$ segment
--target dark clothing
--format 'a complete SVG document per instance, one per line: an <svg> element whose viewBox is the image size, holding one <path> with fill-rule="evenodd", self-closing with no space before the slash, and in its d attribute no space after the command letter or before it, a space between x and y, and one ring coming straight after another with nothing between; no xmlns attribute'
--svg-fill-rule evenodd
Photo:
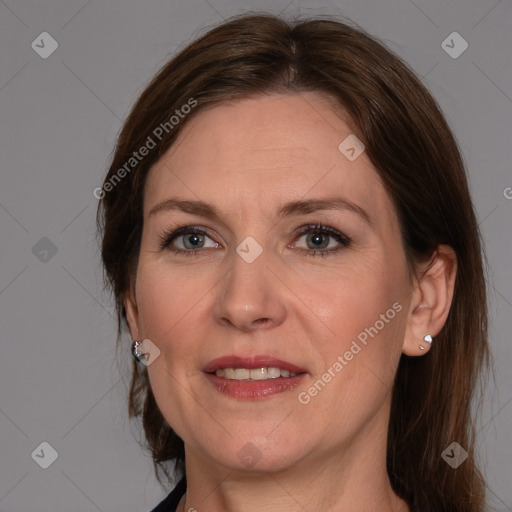
<svg viewBox="0 0 512 512"><path fill-rule="evenodd" d="M180 500L186 491L186 482L185 478L182 478L170 494L154 508L151 512L176 512L176 510Z"/></svg>

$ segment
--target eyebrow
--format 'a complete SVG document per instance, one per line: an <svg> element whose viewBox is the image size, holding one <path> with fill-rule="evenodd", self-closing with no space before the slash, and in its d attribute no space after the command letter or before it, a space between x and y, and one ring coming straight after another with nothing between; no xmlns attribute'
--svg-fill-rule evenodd
<svg viewBox="0 0 512 512"><path fill-rule="evenodd" d="M369 225L373 224L371 217L363 208L352 202L342 198L335 197L333 198L313 199L292 201L284 204L278 209L277 218L280 219L294 215L311 213L324 210L349 211L358 215ZM198 215L203 217L221 222L221 215L215 207L205 202L198 200L184 200L176 198L170 198L155 205L149 212L148 217L162 211L182 211L186 213Z"/></svg>

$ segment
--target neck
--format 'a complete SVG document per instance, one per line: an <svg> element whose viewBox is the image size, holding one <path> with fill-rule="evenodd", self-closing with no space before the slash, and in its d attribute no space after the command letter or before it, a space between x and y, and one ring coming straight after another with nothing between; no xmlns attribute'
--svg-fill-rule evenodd
<svg viewBox="0 0 512 512"><path fill-rule="evenodd" d="M211 512L304 512L338 512L342 511L363 512L374 510L381 512L409 512L408 504L393 493L386 470L386 432L368 425L369 431L361 432L345 444L328 450L307 455L282 471L238 472L221 466L204 455L186 445L187 494L183 502L183 510L207 510Z"/></svg>

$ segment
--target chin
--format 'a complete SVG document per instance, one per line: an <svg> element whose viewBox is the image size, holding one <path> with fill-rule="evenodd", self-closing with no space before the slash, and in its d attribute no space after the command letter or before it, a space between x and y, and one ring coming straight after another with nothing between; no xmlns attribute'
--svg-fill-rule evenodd
<svg viewBox="0 0 512 512"><path fill-rule="evenodd" d="M295 465L304 456L303 452L305 448L303 439L284 432L279 436L273 436L271 441L266 433L240 436L234 439L227 435L224 446L217 444L215 451L208 450L211 458L231 471L247 472L252 474L265 473L271 473L283 471Z"/></svg>

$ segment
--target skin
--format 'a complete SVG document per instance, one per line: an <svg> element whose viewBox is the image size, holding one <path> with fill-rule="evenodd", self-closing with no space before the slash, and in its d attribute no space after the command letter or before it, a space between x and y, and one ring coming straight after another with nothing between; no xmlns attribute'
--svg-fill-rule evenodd
<svg viewBox="0 0 512 512"><path fill-rule="evenodd" d="M421 357L430 347L421 339L428 333L435 336L443 326L451 304L456 267L452 249L441 245L430 263L411 273L406 261L395 209L377 174L364 152L352 163L337 148L352 131L348 118L327 98L316 92L250 98L201 111L184 126L176 143L151 169L145 188L143 234L138 267L132 291L126 295L125 304L133 340L151 339L161 354L147 367L153 392L164 417L185 443L188 489L181 510L236 511L409 511L408 505L391 490L385 464L392 382L402 353ZM243 400L221 394L207 381L202 370L211 359L232 354L243 355L268 354L308 370L303 384L297 389L260 400ZM298 394L309 389L350 347L353 340L397 303L403 308L306 404L298 402ZM277 219L276 212L283 202L331 197L341 197L365 210L371 221L350 210L325 210ZM187 257L159 247L160 236L181 226L198 226L209 229L200 253ZM311 236L295 234L298 227L319 222L349 236L353 241L347 248L326 234L320 239L324 252L339 248L325 257L305 255L315 247ZM219 221L176 210L149 211L171 197L208 202L221 212ZM261 255L250 265L236 253L237 246L249 235L264 249ZM250 467L238 454L249 441L259 460ZM176 238L171 247L185 249L187 235Z"/></svg>

